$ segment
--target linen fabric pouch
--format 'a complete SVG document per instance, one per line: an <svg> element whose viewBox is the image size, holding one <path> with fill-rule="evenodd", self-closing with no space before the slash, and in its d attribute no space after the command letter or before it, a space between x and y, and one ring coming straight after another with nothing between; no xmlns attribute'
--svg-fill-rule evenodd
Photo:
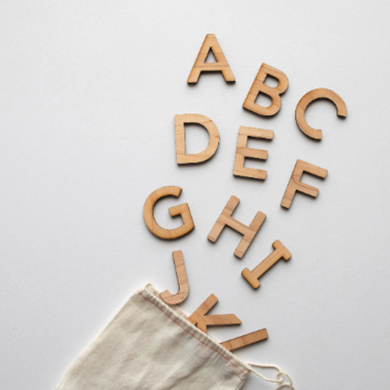
<svg viewBox="0 0 390 390"><path fill-rule="evenodd" d="M241 388L252 369L223 347L215 340L188 322L186 314L176 307L165 304L151 285L147 285L132 296L125 305L96 339L85 349L68 370L56 390L218 390L232 390Z"/></svg>

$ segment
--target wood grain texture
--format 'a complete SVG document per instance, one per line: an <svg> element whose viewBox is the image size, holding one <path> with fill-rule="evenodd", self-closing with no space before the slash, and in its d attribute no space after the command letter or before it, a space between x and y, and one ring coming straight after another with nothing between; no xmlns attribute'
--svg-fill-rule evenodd
<svg viewBox="0 0 390 390"><path fill-rule="evenodd" d="M230 83L235 82L235 78L231 69L214 34L207 34L188 78L187 83L192 84L196 84L198 81L201 72L212 72L221 71L224 78L226 82ZM208 54L210 50L211 50L215 58L216 62L212 63L207 63L206 60Z"/></svg>
<svg viewBox="0 0 390 390"><path fill-rule="evenodd" d="M300 180L304 172L320 177L325 179L327 175L327 170L301 160L297 160L297 161L288 184L281 203L281 206L288 209L290 207L295 194L297 191L309 195L316 198L319 192L318 188L309 185L301 182Z"/></svg>
<svg viewBox="0 0 390 390"><path fill-rule="evenodd" d="M167 186L158 189L149 195L144 205L143 212L144 221L149 230L158 237L165 239L174 239L185 235L195 228L188 204L184 203L170 208L169 212L172 217L180 215L182 217L183 223L180 227L173 229L165 229L158 225L155 220L153 212L155 203L160 199L167 196L179 197L182 191L181 187L173 186Z"/></svg>
<svg viewBox="0 0 390 390"><path fill-rule="evenodd" d="M189 286L186 271L183 255L181 250L172 252L173 256L178 283L179 289L178 293L173 295L167 290L161 293L160 296L163 301L170 305L176 305L183 302L188 296L189 292Z"/></svg>
<svg viewBox="0 0 390 390"><path fill-rule="evenodd" d="M278 261L282 258L287 261L291 258L291 254L283 245L278 239L272 245L275 250L265 259L253 270L251 271L247 268L242 271L242 275L250 284L254 289L260 288L260 283L258 279L267 271Z"/></svg>
<svg viewBox="0 0 390 390"><path fill-rule="evenodd" d="M232 217L233 212L239 203L239 199L232 195L231 197L208 235L208 239L214 243L217 239L226 225L235 230L243 235L243 237L235 250L234 255L240 258L242 258L266 218L265 214L259 211L254 218L249 227L243 224Z"/></svg>
<svg viewBox="0 0 390 390"><path fill-rule="evenodd" d="M203 162L211 158L215 153L219 144L219 133L215 124L206 116L199 114L182 114L180 115L175 115L175 129L176 151L176 156L177 164L190 164ZM191 123L200 125L206 129L209 135L209 141L208 145L204 151L194 154L186 154L185 135L185 124L189 124Z"/></svg>
<svg viewBox="0 0 390 390"><path fill-rule="evenodd" d="M213 326L236 325L241 324L241 320L233 314L217 315L206 315L215 305L218 301L218 298L213 294L211 294L195 311L188 319L190 323L196 326L205 333L207 333L207 326Z"/></svg>
<svg viewBox="0 0 390 390"><path fill-rule="evenodd" d="M251 158L263 160L266 160L268 156L268 152L264 150L249 148L247 147L248 137L271 140L273 139L274 133L272 130L266 130L257 128L241 126L239 130L238 140L233 171L233 175L237 176L257 179L262 180L266 180L267 170L256 169L244 167L245 158Z"/></svg>
<svg viewBox="0 0 390 390"><path fill-rule="evenodd" d="M250 345L264 340L268 338L268 333L266 328L260 330L226 341L221 343L221 347L222 346L228 350L231 351Z"/></svg>
<svg viewBox="0 0 390 390"><path fill-rule="evenodd" d="M318 99L327 99L333 102L337 109L337 116L345 118L347 115L347 108L345 103L341 97L336 93L328 89L322 88L318 88L320 89L315 89L309 92L302 97L298 103L295 114L296 118L296 122L301 131L309 137L318 140L322 140L322 131L319 129L315 129L309 126L306 121L305 116L305 112L308 106L313 102Z"/></svg>
<svg viewBox="0 0 390 390"><path fill-rule="evenodd" d="M248 110L256 113L262 116L272 116L278 113L282 104L280 95L282 94L287 90L289 82L287 76L281 71L267 64L262 64L256 77L244 102L243 107ZM269 107L264 107L255 103L256 98L258 97L259 93L263 93L271 98L272 102ZM277 79L279 83L277 87L271 87L263 83L268 75Z"/></svg>

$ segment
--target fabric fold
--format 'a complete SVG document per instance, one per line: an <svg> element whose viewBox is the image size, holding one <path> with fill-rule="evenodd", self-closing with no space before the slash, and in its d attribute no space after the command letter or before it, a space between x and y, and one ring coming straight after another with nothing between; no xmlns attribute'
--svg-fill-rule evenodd
<svg viewBox="0 0 390 390"><path fill-rule="evenodd" d="M221 346L218 341L201 331L187 321L188 316L177 307L165 304L159 297L158 293L150 284L135 293L101 333L81 354L71 366L55 390L169 390L173 389L194 390L233 390L240 389L251 371L249 366Z"/></svg>

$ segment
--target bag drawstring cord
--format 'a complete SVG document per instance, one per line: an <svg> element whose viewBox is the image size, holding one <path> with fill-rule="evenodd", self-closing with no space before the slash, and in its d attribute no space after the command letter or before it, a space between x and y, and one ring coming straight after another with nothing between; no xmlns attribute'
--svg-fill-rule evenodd
<svg viewBox="0 0 390 390"><path fill-rule="evenodd" d="M279 379L271 379L264 376L252 368L249 369L253 372L253 373L261 378L266 381L274 383L277 383L277 388L276 386L275 390L283 389L284 388L292 390L295 390L291 377L286 373L281 370L278 366L274 365L269 365L252 363L248 363L248 365L255 367L264 368L271 368L277 370L277 378ZM287 378L288 382L285 382L285 377Z"/></svg>

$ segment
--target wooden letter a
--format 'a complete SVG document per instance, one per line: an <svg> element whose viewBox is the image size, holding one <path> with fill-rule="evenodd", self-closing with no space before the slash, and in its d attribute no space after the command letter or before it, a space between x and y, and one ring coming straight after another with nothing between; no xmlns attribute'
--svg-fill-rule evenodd
<svg viewBox="0 0 390 390"><path fill-rule="evenodd" d="M204 71L210 72L221 71L224 78L226 82L236 82L233 74L224 55L215 35L213 34L207 34L191 72L187 81L190 84L196 84L198 81L201 72ZM211 49L216 61L215 63L206 63L206 59L208 54Z"/></svg>

